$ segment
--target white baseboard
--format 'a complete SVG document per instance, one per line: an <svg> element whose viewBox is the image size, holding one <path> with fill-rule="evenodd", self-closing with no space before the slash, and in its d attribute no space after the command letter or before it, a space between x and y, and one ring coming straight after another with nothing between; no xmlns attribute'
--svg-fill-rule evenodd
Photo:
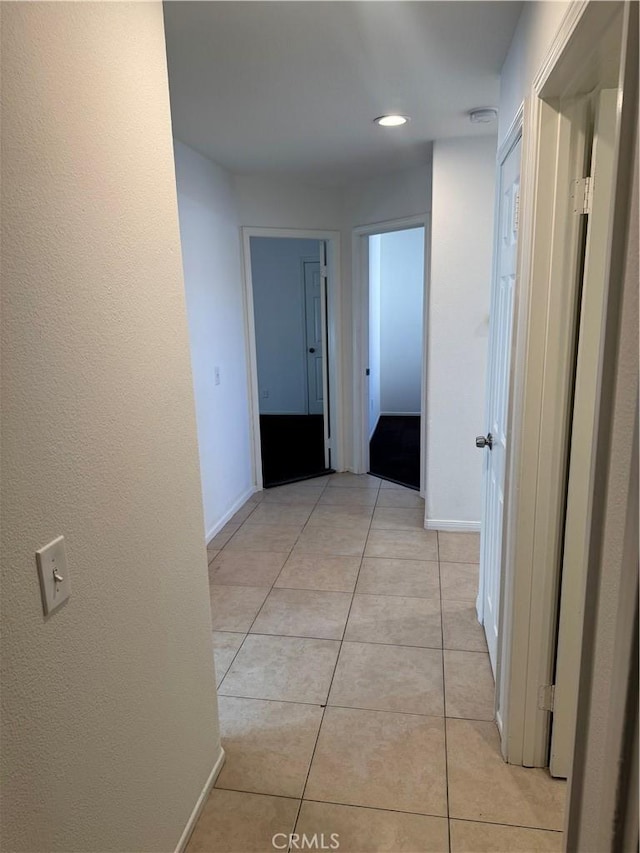
<svg viewBox="0 0 640 853"><path fill-rule="evenodd" d="M427 519L425 522L425 529L434 530L468 532L479 532L481 529L481 521L475 521L447 520L435 519Z"/></svg>
<svg viewBox="0 0 640 853"><path fill-rule="evenodd" d="M208 543L224 526L243 505L244 505L251 495L255 494L258 490L256 486L251 486L233 505L226 514L206 532L205 539L205 543Z"/></svg>
<svg viewBox="0 0 640 853"><path fill-rule="evenodd" d="M224 749L220 746L220 752L217 759L197 800L193 810L182 833L174 853L183 853L202 810L220 772L225 760L225 754Z"/></svg>
<svg viewBox="0 0 640 853"><path fill-rule="evenodd" d="M380 417L384 416L388 417L399 416L413 416L420 417L422 412L381 412Z"/></svg>

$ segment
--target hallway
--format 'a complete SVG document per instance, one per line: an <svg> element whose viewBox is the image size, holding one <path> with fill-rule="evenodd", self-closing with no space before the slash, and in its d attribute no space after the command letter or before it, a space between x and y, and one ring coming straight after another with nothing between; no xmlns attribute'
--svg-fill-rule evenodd
<svg viewBox="0 0 640 853"><path fill-rule="evenodd" d="M483 632L475 618L479 544L477 534L432 532L423 530L424 505L417 493L367 475L337 474L256 494L209 545L209 572L222 740L227 759L190 840L188 853L286 850L289 833L317 837L316 850L338 843L341 851L412 851L561 851L565 783L552 780L545 771L508 766L500 758L498 734L493 720L493 684Z"/></svg>

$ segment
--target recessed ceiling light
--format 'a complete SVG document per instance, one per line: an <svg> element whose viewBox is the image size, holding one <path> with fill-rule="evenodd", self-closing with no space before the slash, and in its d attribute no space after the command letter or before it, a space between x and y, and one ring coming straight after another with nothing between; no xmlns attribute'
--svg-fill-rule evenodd
<svg viewBox="0 0 640 853"><path fill-rule="evenodd" d="M409 120L408 116L397 114L391 114L378 117L374 119L374 122L379 125L385 127L394 127L406 124Z"/></svg>
<svg viewBox="0 0 640 853"><path fill-rule="evenodd" d="M497 110L490 108L477 108L479 109L474 109L469 112L469 118L472 123L481 123L481 124L494 122L497 118Z"/></svg>

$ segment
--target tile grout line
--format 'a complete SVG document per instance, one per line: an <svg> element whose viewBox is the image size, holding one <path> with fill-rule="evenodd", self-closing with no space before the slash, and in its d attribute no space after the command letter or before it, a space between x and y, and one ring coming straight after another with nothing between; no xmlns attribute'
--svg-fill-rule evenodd
<svg viewBox="0 0 640 853"><path fill-rule="evenodd" d="M220 681L216 686L216 690L218 692L235 661L235 660L244 646L247 639L251 634L251 630L262 610L267 599L271 592L275 588L275 584L291 556L296 545L299 539L306 527L313 512L318 505L321 498L329 484L330 480L328 480L323 486L319 494L317 499L313 505L308 519L307 519L291 548L287 551L287 557L280 571L270 586L269 591L257 612L248 629L246 632L242 642L233 657ZM245 520L243 521L218 553L214 559L215 560L227 547L236 534L244 525L255 511L262 503L262 501L260 501ZM356 584L358 579L363 557L361 556L360 561L360 565L356 579ZM355 591L355 584L354 586L354 590L352 594L352 604ZM313 638L301 637L300 639L315 639ZM266 635L269 636L284 636L282 635ZM215 583L210 583L210 587L215 585ZM289 506L289 504L282 504L282 506ZM243 586L241 585L229 585L228 586ZM251 636L259 636L259 634L254 634ZM215 626L212 626L213 630L216 630ZM233 549L231 547L229 551L230 553ZM275 553L285 553L283 552L272 552ZM380 487L378 487L378 492L379 494ZM325 638L316 638L319 639L327 639ZM365 540L365 548L366 546L366 538ZM347 613L347 621L349 615ZM221 584L220 584L220 586L226 586ZM345 631L346 629L346 622L345 624ZM364 553L364 547L363 549L363 555ZM334 674L335 672L335 666L334 668Z"/></svg>
<svg viewBox="0 0 640 853"><path fill-rule="evenodd" d="M304 801L321 805L331 805L342 806L346 808L365 809L371 811L425 817L437 818L450 821L445 815L408 811L400 809L384 808L373 806L340 802L331 800L308 799ZM484 825L552 833L562 836L564 830L552 829L545 827L513 823L501 823L494 821L488 821L481 818L464 818L460 817L451 819L465 823L478 823ZM216 788L218 790L260 797L270 797L288 800L300 800L300 798L283 794L267 793L236 788Z"/></svg>
<svg viewBox="0 0 640 853"><path fill-rule="evenodd" d="M293 831L296 831L310 775L327 709L329 706L329 699L339 661L341 656L344 640L360 574L368 537L371 526L371 521L366 535L364 543L357 575L356 576L350 603L336 658L336 660L328 687L326 700L323 708L320 723L308 767L302 791ZM379 495L380 485L378 485L378 492L376 496L376 504ZM370 520L373 520L373 512Z"/></svg>
<svg viewBox="0 0 640 853"><path fill-rule="evenodd" d="M470 722L494 722L490 720L471 717L450 717L446 718L441 714L430 714L368 707L352 706L337 704L327 704L323 705L316 702L310 702L302 700L278 699L222 693L218 695L223 698L236 699L259 702L267 702L285 704L303 705L307 707L325 707L338 708L342 710L366 711L367 712L385 714L395 714L403 716L436 719L452 719Z"/></svg>
<svg viewBox="0 0 640 853"><path fill-rule="evenodd" d="M301 795L292 797L282 794L271 794L232 788L220 789L262 796L271 796L298 801L296 815L292 825L295 832L299 822L303 803L324 722L327 706L357 711L369 711L373 713L397 713L405 716L424 717L438 717L443 720L445 765L446 815L431 815L447 819L448 850L450 853L452 844L451 831L451 824L454 819L469 823L475 822L492 826L515 827L532 830L553 832L562 835L562 830L550 829L543 827L483 820L482 818L453 818L450 813L449 784L449 763L447 733L447 719L445 652L451 649L445 649L443 607L445 601L470 601L466 599L444 599L442 592L442 564L440 552L440 533L436 531L439 594L441 625L441 647L434 650L440 650L442 655L443 715L423 714L377 708L360 708L344 705L329 705L329 699L345 643L353 642L362 645L377 645L432 649L434 647L412 646L395 643L363 643L346 639L347 628L363 566L368 540L372 532L378 528L373 528L373 520L381 495L381 485L377 487L376 496L364 541L363 549L359 559L359 565L351 593L344 590L315 590L297 587L275 587L277 581L291 557L294 549L303 533L309 526L310 520L330 482L326 481L310 510L307 520L297 535L291 548L287 549L284 562L274 579L268 587L268 591L247 631L235 631L227 632L244 635L241 644L231 660L220 683L221 686L248 636L277 636L286 638L291 635L259 633L251 634L251 630L264 607L265 602L274 589L290 589L300 592L311 591L350 594L351 598L341 638L317 637L304 637L300 639L313 639L340 643L327 692L326 701L323 703L273 699L263 699L256 697L219 694L226 698L233 698L257 701L280 702L304 705L308 707L321 707L320 720ZM353 803L335 802L331 800L309 799L309 802L325 803L354 808L368 808L374 811L384 811L393 813L421 815L425 813L389 808L381 808ZM222 553L238 531L250 520L252 514L261 504L259 501L218 553ZM360 593L364 595L376 595L382 597L396 597L422 599L424 596L387 596L383 593ZM481 654L486 656L487 652L474 649L452 649L458 652ZM460 720L479 721L474 716L469 717L455 717ZM310 552L309 556L335 556L333 555ZM239 588L250 585L234 584L222 584L219 586L235 586ZM409 532L400 528L388 528L402 532ZM444 561L450 563L462 563L462 561ZM283 509L290 504L281 504ZM435 561L417 561L412 562L437 562ZM432 600L436 596L427 596ZM229 547L228 552L235 550ZM338 557L350 555L334 555ZM252 526L257 526L255 521Z"/></svg>
<svg viewBox="0 0 640 853"><path fill-rule="evenodd" d="M236 658L244 646L247 639L250 635L251 630L263 607L270 593L273 589L278 577L279 577L282 570L290 557L292 552L308 522L308 518L307 521L303 526L294 543L288 553L281 570L273 581L267 594L261 606L258 610L241 644L225 672L225 676L220 682L220 686L221 687L216 686L216 693L219 695L225 695L218 693L223 684L224 680L229 672ZM302 796L301 794L295 820L292 824L292 832L295 832L295 828L297 824L298 818L302 804ZM326 482L319 495L317 500L313 505L313 507L309 515L309 519L311 515L326 488L327 484ZM324 714L324 709L323 707L320 723L318 730L318 737ZM238 529L241 529L244 523L243 522ZM230 697L233 698L243 698L241 697ZM314 746L314 753L315 751L315 744ZM311 766L309 765L309 771ZM305 787L306 785L306 779L305 781ZM337 658L336 663L337 665ZM317 744L317 737L316 742Z"/></svg>
<svg viewBox="0 0 640 853"><path fill-rule="evenodd" d="M263 608L266 601L270 593L273 589L278 577L280 576L282 570L288 561L303 531L306 527L313 511L318 505L320 499L322 495L327 487L329 481L327 481L320 492L317 499L313 505L312 509L307 520L295 540L292 547L288 551L287 557L284 563L282 568L276 577L273 581L270 587L269 592L265 598L261 606L255 616L241 644L229 666L225 673L224 677L220 683L220 687L222 687L223 682L241 649L243 648L247 638L250 636L251 629ZM314 746L305 782L299 802L295 820L292 825L292 832L295 832L295 828L297 824L300 812L302 805L302 798L310 770L313 757L319 736L326 707L326 704L322 711L318 732ZM217 686L215 691L219 692L219 688ZM333 675L335 672L335 665L334 670L332 676L333 681ZM230 697L233 698L244 698L242 697ZM337 665L337 661L338 657L336 657L336 667ZM243 526L241 523L239 530ZM328 692L327 694L327 701L328 699ZM308 704L306 703L299 703L302 704ZM289 506L286 503L285 506Z"/></svg>
<svg viewBox="0 0 640 853"><path fill-rule="evenodd" d="M219 685L216 685L216 692L219 693L219 690L222 685L224 680L228 674L235 660L242 649L247 639L250 635L251 629L263 608L266 601L268 597L273 589L276 582L281 573L282 570L288 561L299 538L306 526L306 522L305 524L300 532L293 545L288 551L287 557L280 571L270 586L269 591L266 596L253 619L242 641L225 672L224 676L220 681ZM312 513L315 508L327 484L326 483L321 491L317 501L313 506ZM236 532L237 533L244 525L253 512L242 522ZM231 540L235 536L235 532L230 539L223 547L219 553L221 553L227 546ZM260 501L256 506L256 508L261 505L262 501ZM275 553L285 553L283 552L272 552ZM210 584L210 588L214 584ZM286 503L285 506L289 506ZM236 698L242 698L241 696Z"/></svg>
<svg viewBox="0 0 640 853"><path fill-rule="evenodd" d="M445 655L444 640L444 617L442 605L442 580L440 556L440 540L439 531L436 531L439 582L440 590L440 605L441 627L442 653L442 672L443 694L443 726L445 761L445 781L447 824L448 850L451 853L451 823L449 793L449 762L447 736L447 714L446 691Z"/></svg>

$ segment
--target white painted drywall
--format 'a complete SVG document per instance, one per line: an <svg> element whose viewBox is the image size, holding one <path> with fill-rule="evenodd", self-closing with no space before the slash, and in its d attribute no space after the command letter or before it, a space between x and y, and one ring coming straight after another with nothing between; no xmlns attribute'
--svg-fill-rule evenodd
<svg viewBox="0 0 640 853"><path fill-rule="evenodd" d="M2 704L3 850L17 851L173 851L220 752L195 418L181 260L161 3L15 3L2 6L3 139L2 446ZM49 618L43 619L34 552L61 533L66 537L71 599Z"/></svg>
<svg viewBox="0 0 640 853"><path fill-rule="evenodd" d="M431 270L428 331L427 470L426 516L428 521L480 522L482 455L475 447L473 438L484 430L485 371L487 348L492 255L494 187L496 147L496 138L440 140L434 144L433 172Z"/></svg>
<svg viewBox="0 0 640 853"><path fill-rule="evenodd" d="M342 203L342 191L338 188L323 188L288 178L236 175L234 181L239 215L242 226L281 228L315 229L320 230L336 230L341 219Z"/></svg>
<svg viewBox="0 0 640 853"><path fill-rule="evenodd" d="M319 260L319 240L259 237L253 236L250 240L251 266L254 309L259 399L260 414L308 414L306 331L303 261L307 259Z"/></svg>
<svg viewBox="0 0 640 853"><path fill-rule="evenodd" d="M346 186L343 190L345 227L349 228L424 214L430 209L431 189L431 168L432 150L431 145L425 145L425 162L421 166L381 175L377 178L353 183Z"/></svg>
<svg viewBox="0 0 640 853"><path fill-rule="evenodd" d="M176 140L175 145L176 175L185 288L196 411L206 538L213 535L239 501L246 497L252 486L251 452L241 264L240 233L231 176L219 166ZM219 367L220 383L215 385L214 368Z"/></svg>
<svg viewBox="0 0 640 853"><path fill-rule="evenodd" d="M368 258L369 262L369 384L369 439L373 435L381 413L381 354L380 350L381 318L380 314L381 308L381 235L373 235L368 238L369 250Z"/></svg>
<svg viewBox="0 0 640 853"><path fill-rule="evenodd" d="M383 414L421 414L423 348L424 238L424 227L385 233L380 236L380 407Z"/></svg>
<svg viewBox="0 0 640 853"><path fill-rule="evenodd" d="M498 135L499 144L505 138L513 120L523 100L528 96L531 85L551 45L563 18L571 3L564 0L547 0L543 2L526 2L522 4L522 11L508 52L503 65L500 82L499 126Z"/></svg>

